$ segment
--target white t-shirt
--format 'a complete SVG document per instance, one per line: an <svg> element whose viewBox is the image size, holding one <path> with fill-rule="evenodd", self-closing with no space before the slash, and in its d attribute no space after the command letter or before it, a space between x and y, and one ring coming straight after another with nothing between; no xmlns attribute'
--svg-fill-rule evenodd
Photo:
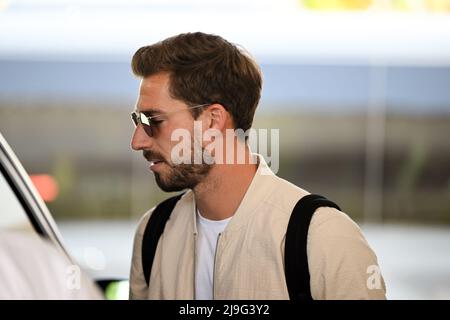
<svg viewBox="0 0 450 320"><path fill-rule="evenodd" d="M216 247L219 235L226 227L232 217L222 220L210 220L202 217L197 209L197 231L198 233L197 238L196 259L195 282L195 296L196 300L213 300L213 282L214 264Z"/></svg>

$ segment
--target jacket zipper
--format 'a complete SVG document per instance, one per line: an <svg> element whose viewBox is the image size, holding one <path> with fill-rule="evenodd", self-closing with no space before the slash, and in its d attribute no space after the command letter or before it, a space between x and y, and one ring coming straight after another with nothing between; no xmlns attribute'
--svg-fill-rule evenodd
<svg viewBox="0 0 450 320"><path fill-rule="evenodd" d="M196 253L197 241L197 233L194 233L194 259L193 282L193 299L196 300L196 263L197 257Z"/></svg>
<svg viewBox="0 0 450 320"><path fill-rule="evenodd" d="M213 273L213 300L215 300L215 286L216 278L215 280L216 274L216 261L217 253L219 245L219 241L221 234L222 233L219 233L217 239L216 244L216 248L214 256Z"/></svg>

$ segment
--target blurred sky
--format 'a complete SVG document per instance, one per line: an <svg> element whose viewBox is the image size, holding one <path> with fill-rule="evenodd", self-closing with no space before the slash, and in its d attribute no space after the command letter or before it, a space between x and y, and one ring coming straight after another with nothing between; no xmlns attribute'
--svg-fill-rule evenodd
<svg viewBox="0 0 450 320"><path fill-rule="evenodd" d="M102 0L98 1L74 0L2 0L0 27L0 57L30 56L43 58L78 59L84 54L88 59L94 55L101 55L103 61L107 55L112 59L121 56L129 57L137 47L186 31L200 31L216 33L236 43L243 45L262 62L292 63L300 61L363 64L368 63L450 65L450 21L448 13L431 12L422 10L398 11L373 9L365 11L313 11L302 8L302 1L284 0L229 0L213 1L199 0L183 1L179 0L149 1Z"/></svg>
<svg viewBox="0 0 450 320"><path fill-rule="evenodd" d="M446 113L450 104L450 43L450 16L448 12L437 12L418 7L405 11L380 9L379 5L365 11L307 10L303 5L306 1L293 0L201 1L138 1L32 0L0 1L0 100L54 97L87 99L93 102L97 99L130 102L136 95L136 80L131 74L129 63L132 55L139 47L182 32L197 31L216 33L235 43L242 45L253 54L262 66L265 81L262 100L262 111L270 110L277 103L282 103L284 111L295 107L300 103L312 111L318 106L328 106L327 111L358 111L373 98L373 75L375 69L382 69L383 101L391 108L387 111L414 113Z"/></svg>

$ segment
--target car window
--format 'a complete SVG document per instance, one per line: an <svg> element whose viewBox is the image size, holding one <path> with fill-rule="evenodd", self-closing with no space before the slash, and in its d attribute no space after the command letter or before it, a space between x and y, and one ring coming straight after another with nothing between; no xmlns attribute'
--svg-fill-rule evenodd
<svg viewBox="0 0 450 320"><path fill-rule="evenodd" d="M8 182L2 174L0 177L0 229L15 230L23 230L33 232L35 232L29 219L24 209L20 203Z"/></svg>

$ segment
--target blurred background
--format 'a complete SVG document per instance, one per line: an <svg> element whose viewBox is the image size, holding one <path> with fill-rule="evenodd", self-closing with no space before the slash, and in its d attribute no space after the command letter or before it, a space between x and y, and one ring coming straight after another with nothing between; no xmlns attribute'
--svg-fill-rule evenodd
<svg viewBox="0 0 450 320"><path fill-rule="evenodd" d="M131 151L130 142L133 126L129 116L137 97L139 82L131 73L130 62L133 53L140 47L182 32L199 31L218 34L248 50L261 66L264 78L263 96L255 117L254 128L280 128L280 161L278 174L313 193L323 194L338 203L348 215L358 222L378 257L390 299L450 299L450 0L182 0L96 0L0 0L0 130L40 189L70 251L93 277L128 277L134 231L138 221L144 212L169 196L158 189L141 153Z"/></svg>

